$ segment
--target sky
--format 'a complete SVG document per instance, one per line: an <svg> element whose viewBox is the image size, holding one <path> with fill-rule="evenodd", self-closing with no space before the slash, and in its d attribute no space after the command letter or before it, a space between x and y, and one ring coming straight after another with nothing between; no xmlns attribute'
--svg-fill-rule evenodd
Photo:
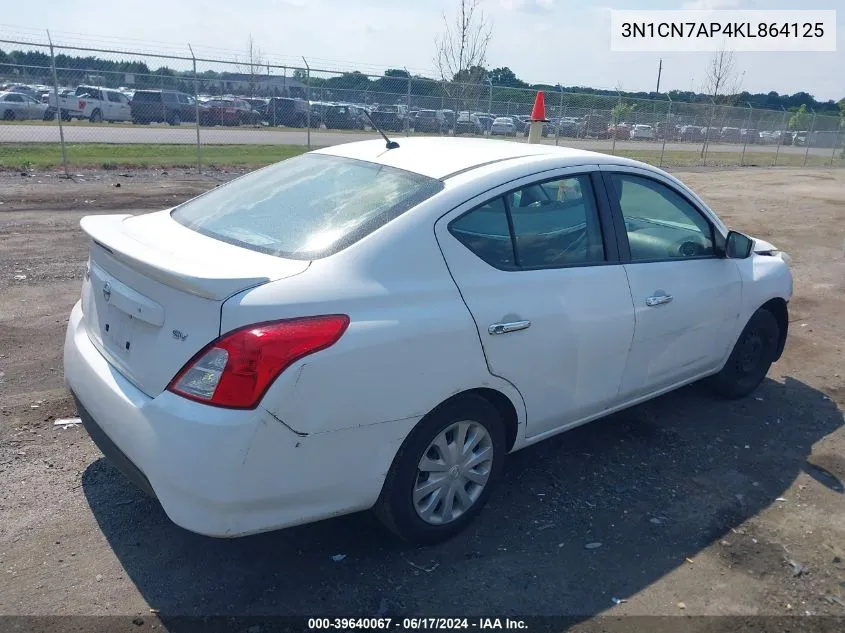
<svg viewBox="0 0 845 633"><path fill-rule="evenodd" d="M304 55L312 67L380 73L391 66L434 76L435 36L442 31L443 12L454 13L461 0L145 0L140 3L105 3L100 0L42 0L38 2L12 2L5 2L0 21L0 39L42 39L47 28L58 42L186 54L188 41L199 54L244 60L250 36L267 62L300 64ZM736 53L736 64L742 76L741 88L752 93L773 91L790 94L804 90L821 100L845 98L845 0L804 0L800 3L784 0L579 0L482 0L482 9L494 32L488 50L488 67L508 66L524 81L634 91L655 90L659 58L664 59L660 90L701 90L711 53L619 53L610 51L610 9L837 9L837 53Z"/></svg>

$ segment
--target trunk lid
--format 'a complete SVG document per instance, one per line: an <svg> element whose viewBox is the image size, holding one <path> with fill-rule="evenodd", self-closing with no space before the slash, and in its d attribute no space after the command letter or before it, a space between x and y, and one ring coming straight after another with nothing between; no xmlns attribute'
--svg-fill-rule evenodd
<svg viewBox="0 0 845 633"><path fill-rule="evenodd" d="M118 371L149 396L157 396L192 356L220 334L221 305L229 297L245 289L304 272L311 262L305 260L291 260L253 251L203 235L180 224L171 218L169 210L139 216L123 215L87 216L79 223L92 240L82 294L82 306L86 330L91 341Z"/></svg>

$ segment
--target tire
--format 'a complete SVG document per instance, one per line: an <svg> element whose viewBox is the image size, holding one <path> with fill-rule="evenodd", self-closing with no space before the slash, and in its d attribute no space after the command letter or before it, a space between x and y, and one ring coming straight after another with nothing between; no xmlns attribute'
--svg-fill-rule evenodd
<svg viewBox="0 0 845 633"><path fill-rule="evenodd" d="M776 317L765 308L760 308L752 315L739 337L723 369L711 378L711 385L718 396L729 399L739 399L747 396L755 390L765 377L774 361L777 352L780 330Z"/></svg>
<svg viewBox="0 0 845 633"><path fill-rule="evenodd" d="M177 126L181 125L181 118L179 114L180 113L172 113L168 118L168 123L172 126Z"/></svg>
<svg viewBox="0 0 845 633"><path fill-rule="evenodd" d="M12 110L6 110L3 115L3 120L10 121L11 121L15 119L15 112Z"/></svg>
<svg viewBox="0 0 845 633"><path fill-rule="evenodd" d="M99 123L103 121L102 110L96 109L90 114L90 123Z"/></svg>
<svg viewBox="0 0 845 633"><path fill-rule="evenodd" d="M477 396L466 396L443 404L425 417L411 432L401 446L387 475L381 495L373 510L384 526L401 539L412 543L431 544L448 539L467 527L479 514L501 476L507 450L504 423L500 414L489 402ZM467 441L476 442L470 457L453 459L447 449L454 444L466 446ZM427 460L434 470L426 472L419 469L422 459ZM415 487L420 487L422 496L415 501ZM474 465L483 455L490 457ZM429 481L436 486L425 489ZM435 440L447 450L436 447ZM434 481L442 481L438 487ZM446 503L451 496L452 504Z"/></svg>

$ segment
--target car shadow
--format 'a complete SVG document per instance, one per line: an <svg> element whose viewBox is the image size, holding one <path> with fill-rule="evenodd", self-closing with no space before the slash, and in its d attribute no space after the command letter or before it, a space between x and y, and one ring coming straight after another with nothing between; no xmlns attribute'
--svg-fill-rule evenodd
<svg viewBox="0 0 845 633"><path fill-rule="evenodd" d="M803 471L832 492L842 495L845 460L835 455L811 455L813 445L843 425L842 413L823 393L789 377L782 383L767 379L751 398L731 402L714 399L698 384L566 433L509 456L505 477L478 521L448 543L426 548L404 545L388 537L368 512L236 540L220 540L194 535L172 524L156 502L144 496L102 458L89 466L82 477L85 496L110 546L150 607L159 611L166 629L167 617L185 615L274 616L380 616L395 617L447 615L480 616L559 615L586 618L611 608L613 597L624 598L642 590L774 503ZM730 549L733 566L752 565L764 556L780 556L760 541L755 552L742 552L740 542Z"/></svg>

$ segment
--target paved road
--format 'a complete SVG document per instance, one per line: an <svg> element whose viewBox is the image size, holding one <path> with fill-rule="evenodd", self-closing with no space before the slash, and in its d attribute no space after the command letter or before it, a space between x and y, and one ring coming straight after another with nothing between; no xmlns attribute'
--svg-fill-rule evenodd
<svg viewBox="0 0 845 633"><path fill-rule="evenodd" d="M175 127L169 126L100 125L69 125L64 128L65 141L73 143L189 144L196 143L196 128L189 124ZM260 128L200 128L201 141L205 144L257 144L266 145L281 144L304 145L308 139L307 131L299 129ZM21 143L37 142L54 143L59 141L59 131L57 126L36 125L0 125L0 143L8 142ZM323 146L376 138L377 134L370 132L352 132L321 130L311 130L312 145ZM559 143L571 147L606 151L613 148L612 140L579 140L562 138ZM659 142L629 141L617 141L615 148L622 150L645 150L660 151L663 145ZM666 151L697 151L701 145L697 143L666 143ZM711 144L709 152L741 152L742 146L734 144ZM769 145L750 146L746 151L774 153L777 147ZM779 150L783 153L804 155L806 148L786 146ZM828 157L833 150L829 148L811 148L809 153ZM546 142L553 143L555 139L549 138ZM523 137L517 137L517 141L525 141Z"/></svg>

